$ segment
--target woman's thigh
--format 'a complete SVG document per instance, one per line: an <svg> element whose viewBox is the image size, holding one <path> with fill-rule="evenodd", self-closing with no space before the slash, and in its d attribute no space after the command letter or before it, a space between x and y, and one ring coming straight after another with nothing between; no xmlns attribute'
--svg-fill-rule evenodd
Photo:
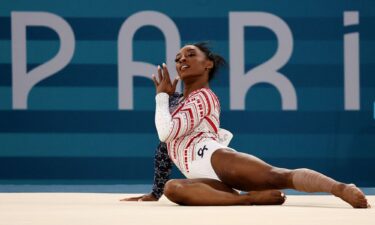
<svg viewBox="0 0 375 225"><path fill-rule="evenodd" d="M219 149L213 153L211 159L212 167L222 182L235 189L246 191L258 190L281 189L292 187L291 175L290 170L274 167L271 165L256 157L249 154L239 152L235 152L225 149Z"/></svg>

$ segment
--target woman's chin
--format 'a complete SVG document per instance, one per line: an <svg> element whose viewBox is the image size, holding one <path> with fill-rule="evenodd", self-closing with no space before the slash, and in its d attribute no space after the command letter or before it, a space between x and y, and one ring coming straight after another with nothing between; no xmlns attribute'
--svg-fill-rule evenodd
<svg viewBox="0 0 375 225"><path fill-rule="evenodd" d="M180 73L179 76L181 80L184 80L198 76L198 75L187 73Z"/></svg>
<svg viewBox="0 0 375 225"><path fill-rule="evenodd" d="M190 76L188 74L180 73L178 76L180 77L180 81L181 79L182 81L188 77Z"/></svg>
<svg viewBox="0 0 375 225"><path fill-rule="evenodd" d="M185 75L183 76L180 75L180 80L183 81L188 81L192 76Z"/></svg>

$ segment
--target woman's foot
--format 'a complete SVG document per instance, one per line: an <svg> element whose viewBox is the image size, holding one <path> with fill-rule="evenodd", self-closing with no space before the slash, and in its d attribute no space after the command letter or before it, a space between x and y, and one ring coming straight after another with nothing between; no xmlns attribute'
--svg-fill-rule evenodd
<svg viewBox="0 0 375 225"><path fill-rule="evenodd" d="M246 194L249 198L248 199L248 204L253 205L281 205L285 202L286 198L285 194L282 192L278 190L267 190L265 191L251 191Z"/></svg>
<svg viewBox="0 0 375 225"><path fill-rule="evenodd" d="M340 198L351 205L354 208L369 208L370 206L367 201L366 197L360 189L353 184L337 184L333 189L332 193L336 196Z"/></svg>

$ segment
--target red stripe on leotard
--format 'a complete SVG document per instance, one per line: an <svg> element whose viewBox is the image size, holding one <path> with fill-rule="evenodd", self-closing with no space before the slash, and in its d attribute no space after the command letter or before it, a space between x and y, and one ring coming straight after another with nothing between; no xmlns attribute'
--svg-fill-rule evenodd
<svg viewBox="0 0 375 225"><path fill-rule="evenodd" d="M208 107L208 111L207 115L210 115L211 111L211 106L210 101L205 91L200 92L203 94L207 102L207 105L204 106Z"/></svg>
<svg viewBox="0 0 375 225"><path fill-rule="evenodd" d="M205 118L214 130L216 134L218 131L218 129L217 128L210 118L206 117Z"/></svg>

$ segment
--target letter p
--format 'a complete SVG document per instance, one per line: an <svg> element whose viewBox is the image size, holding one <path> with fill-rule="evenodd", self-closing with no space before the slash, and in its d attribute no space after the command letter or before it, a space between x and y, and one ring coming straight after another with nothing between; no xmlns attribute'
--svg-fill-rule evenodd
<svg viewBox="0 0 375 225"><path fill-rule="evenodd" d="M13 109L27 109L27 103L28 95L31 90L37 83L64 68L70 61L74 53L75 45L74 33L68 23L62 18L54 14L43 12L12 12L11 15L12 22L11 26L12 40L12 77L13 87L12 91L13 97ZM43 26L53 29L58 34L60 41L60 48L57 54L51 59L28 72L27 73L26 30L27 26Z"/></svg>

